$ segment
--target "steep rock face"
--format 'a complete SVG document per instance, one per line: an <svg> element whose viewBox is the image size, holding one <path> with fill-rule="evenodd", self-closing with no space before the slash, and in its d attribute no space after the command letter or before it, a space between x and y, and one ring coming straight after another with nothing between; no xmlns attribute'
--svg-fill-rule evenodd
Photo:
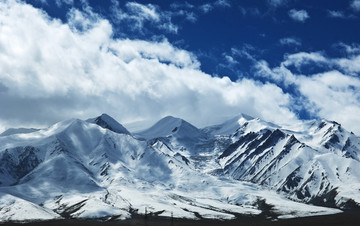
<svg viewBox="0 0 360 226"><path fill-rule="evenodd" d="M100 116L92 119L88 119L87 122L93 123L98 125L102 127L103 128L108 129L112 131L117 133L126 134L130 135L130 132L123 126L107 114L103 114Z"/></svg>
<svg viewBox="0 0 360 226"><path fill-rule="evenodd" d="M40 164L41 161L36 154L36 153L40 151L36 148L31 146L27 146L23 147L17 147L5 150L4 152L0 153L0 186L5 186L14 184Z"/></svg>

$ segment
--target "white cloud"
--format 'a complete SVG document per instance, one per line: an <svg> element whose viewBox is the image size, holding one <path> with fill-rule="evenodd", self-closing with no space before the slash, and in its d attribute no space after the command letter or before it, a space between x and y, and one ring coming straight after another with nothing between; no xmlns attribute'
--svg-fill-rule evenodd
<svg viewBox="0 0 360 226"><path fill-rule="evenodd" d="M226 61L230 64L237 64L238 63L232 56L226 55L225 56Z"/></svg>
<svg viewBox="0 0 360 226"><path fill-rule="evenodd" d="M199 6L199 8L204 14L208 13L216 8L227 8L232 6L228 0L217 0L217 1L210 3L206 3Z"/></svg>
<svg viewBox="0 0 360 226"><path fill-rule="evenodd" d="M55 0L56 5L59 7L63 5L64 4L69 5L73 5L74 1L73 3L73 0Z"/></svg>
<svg viewBox="0 0 360 226"><path fill-rule="evenodd" d="M321 64L322 63L328 63L328 61L323 55L321 52L313 52L309 53L305 52L301 52L297 53L288 55L285 56L285 61L282 62L282 65L287 66L293 65L294 66L299 69L300 69L300 67L306 64L313 63Z"/></svg>
<svg viewBox="0 0 360 226"><path fill-rule="evenodd" d="M280 66L271 69L266 61L259 61L256 66L257 70L257 75L276 82L277 83L282 83L287 86L291 85L297 88L304 102L301 103L308 111L317 116L342 123L345 128L351 130L360 135L360 118L358 117L360 114L360 79L356 76L352 76L351 73L356 71L358 73L360 69L357 65L359 65L360 57L333 59L324 57L321 53L307 53L303 52L287 56ZM329 67L336 67L348 73L345 74L336 70L325 70L323 73L302 75L293 73L288 67L291 66L300 67L304 65L314 65L321 63L329 65Z"/></svg>
<svg viewBox="0 0 360 226"><path fill-rule="evenodd" d="M256 53L257 49L255 49L255 47L249 44L246 44L246 43L240 48L234 48L236 47L231 48L231 54L234 56L238 56L247 59L251 61L256 62L255 56L256 58Z"/></svg>
<svg viewBox="0 0 360 226"><path fill-rule="evenodd" d="M356 11L360 11L360 0L354 0L351 2L351 6L353 10L354 9Z"/></svg>
<svg viewBox="0 0 360 226"><path fill-rule="evenodd" d="M346 128L352 130L358 134L360 133L359 127L360 123L360 80L357 78L345 75L337 71L329 71L321 74L317 74L309 78L304 76L300 77L298 81L298 85L301 93L305 96L317 107L319 116L342 123Z"/></svg>
<svg viewBox="0 0 360 226"><path fill-rule="evenodd" d="M212 4L208 3L204 4L199 7L201 11L204 11L202 12L207 13L213 10L213 8L214 8Z"/></svg>
<svg viewBox="0 0 360 226"><path fill-rule="evenodd" d="M338 48L344 51L346 51L344 52L350 55L359 54L360 54L360 45L358 44L354 44L356 43L350 44L351 45L341 42L338 43L333 46L337 48Z"/></svg>
<svg viewBox="0 0 360 226"><path fill-rule="evenodd" d="M171 3L170 6L171 8L176 9L186 8L190 9L194 8L194 5L191 4L187 2L182 3L176 2L175 3Z"/></svg>
<svg viewBox="0 0 360 226"><path fill-rule="evenodd" d="M283 38L279 40L279 41L281 45L290 46L301 46L301 41L299 39L292 37L285 37L287 38Z"/></svg>
<svg viewBox="0 0 360 226"><path fill-rule="evenodd" d="M64 5L72 5L74 4L74 0L51 0L54 1L57 7L62 7ZM34 0L38 2L39 2L44 5L45 5L49 4L47 3L51 1L48 0ZM87 4L87 0L79 0L83 3L84 3L86 2Z"/></svg>
<svg viewBox="0 0 360 226"><path fill-rule="evenodd" d="M265 84L248 79L233 82L228 78L214 78L200 70L200 64L192 53L175 47L165 40L157 42L123 39L113 39L112 27L108 21L100 18L88 18L88 13L82 14L73 10L74 16L69 16L68 23L64 25L61 21L49 18L44 12L24 3L9 0L0 2L0 79L1 83L0 104L2 108L0 112L0 127L17 126L44 126L59 120L73 117L86 118L106 112L123 122L129 122L144 119L157 120L164 115L172 115L184 118L200 126L210 123L215 123L220 118L244 112L280 124L296 121L295 115L290 111L291 97L274 84ZM144 17L156 20L156 10L151 7L145 10ZM74 21L78 24L86 24L79 30Z"/></svg>
<svg viewBox="0 0 360 226"><path fill-rule="evenodd" d="M216 6L227 7L231 7L231 5L229 1L227 0L218 0L216 1L215 1L214 5Z"/></svg>
<svg viewBox="0 0 360 226"><path fill-rule="evenodd" d="M138 16L139 20L146 20L158 22L160 19L160 17L154 5L150 4L145 5L134 2L130 2L126 3L126 6L131 13Z"/></svg>
<svg viewBox="0 0 360 226"><path fill-rule="evenodd" d="M197 17L195 13L191 12L185 12L185 16L186 20L191 21L189 22L195 23L197 21Z"/></svg>
<svg viewBox="0 0 360 226"><path fill-rule="evenodd" d="M301 10L291 9L288 13L290 17L291 18L296 21L300 22L304 22L308 19L310 18L310 17L307 11L305 10Z"/></svg>
<svg viewBox="0 0 360 226"><path fill-rule="evenodd" d="M333 18L346 18L346 17L343 11L332 10L328 10L328 15Z"/></svg>
<svg viewBox="0 0 360 226"><path fill-rule="evenodd" d="M119 3L113 0L112 3L113 5L111 9L116 23L124 22L128 24L126 25L133 24L132 29L142 32L144 28L144 24L147 22L159 29L164 30L171 33L177 33L178 29L178 26L172 23L171 20L172 13L165 11L161 11L158 6L151 4L146 4L146 5L135 2L127 2L125 5L125 9L120 8Z"/></svg>
<svg viewBox="0 0 360 226"><path fill-rule="evenodd" d="M271 6L276 7L278 7L285 4L287 1L288 0L268 0L268 2Z"/></svg>
<svg viewBox="0 0 360 226"><path fill-rule="evenodd" d="M356 55L358 56L353 56L349 58L344 58L336 59L334 60L337 65L341 67L344 71L350 74L353 74L358 75L359 72L360 74L360 55Z"/></svg>
<svg viewBox="0 0 360 226"><path fill-rule="evenodd" d="M239 7L240 13L244 16L250 15L253 16L260 16L261 14L259 9L257 8L249 8Z"/></svg>

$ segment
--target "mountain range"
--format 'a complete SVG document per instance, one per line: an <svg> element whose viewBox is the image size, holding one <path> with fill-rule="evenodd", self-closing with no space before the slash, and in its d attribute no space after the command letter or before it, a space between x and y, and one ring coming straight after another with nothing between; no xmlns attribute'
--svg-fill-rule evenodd
<svg viewBox="0 0 360 226"><path fill-rule="evenodd" d="M86 120L72 119L59 122L46 129L11 129L0 134L0 222L59 219L68 218L124 219L129 218L134 214L147 214L168 217L188 218L233 219L239 214L250 215L268 215L274 218L285 218L338 213L350 209L360 208L360 137L348 131L336 122L324 120L312 120L287 128L243 114L230 119L221 124L210 126L200 129L182 119L169 116L162 119L146 130L133 134L110 116L103 114L98 117Z"/></svg>

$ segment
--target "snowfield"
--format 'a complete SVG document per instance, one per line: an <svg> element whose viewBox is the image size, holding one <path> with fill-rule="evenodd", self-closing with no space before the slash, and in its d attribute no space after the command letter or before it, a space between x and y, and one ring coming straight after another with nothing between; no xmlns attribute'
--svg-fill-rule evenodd
<svg viewBox="0 0 360 226"><path fill-rule="evenodd" d="M242 114L221 124L199 129L184 120L168 116L143 132L132 134L123 126L108 115L104 114L98 117L86 120L72 119L60 122L46 129L28 129L13 130L0 136L0 222L69 218L126 219L131 217L133 213L182 218L233 219L237 214L256 215L268 215L274 218L285 218L338 213L344 210L360 206L360 138L344 129L338 123L322 120L305 122L301 125L285 128Z"/></svg>

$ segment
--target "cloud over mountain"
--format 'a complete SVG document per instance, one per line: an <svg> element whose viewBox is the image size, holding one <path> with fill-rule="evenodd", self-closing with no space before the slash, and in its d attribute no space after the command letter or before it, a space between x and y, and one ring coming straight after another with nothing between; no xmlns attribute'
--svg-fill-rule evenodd
<svg viewBox="0 0 360 226"><path fill-rule="evenodd" d="M7 107L0 112L0 120L3 126L14 125L21 121L29 124L42 126L67 117L86 117L103 112L108 112L125 121L157 118L161 115L172 114L191 120L202 118L197 124L213 122L224 116L244 112L281 123L296 120L295 116L288 107L291 103L289 95L285 94L276 85L260 83L250 79L242 79L235 82L226 77L220 78L211 76L201 71L199 62L192 53L175 47L166 40L147 41L112 38L113 28L108 21L91 12L83 12L72 10L66 23L48 17L44 12L29 5L15 1L0 2L0 18L2 31L0 35L0 67L1 89L0 104ZM151 7L141 11L153 19L157 18Z"/></svg>

